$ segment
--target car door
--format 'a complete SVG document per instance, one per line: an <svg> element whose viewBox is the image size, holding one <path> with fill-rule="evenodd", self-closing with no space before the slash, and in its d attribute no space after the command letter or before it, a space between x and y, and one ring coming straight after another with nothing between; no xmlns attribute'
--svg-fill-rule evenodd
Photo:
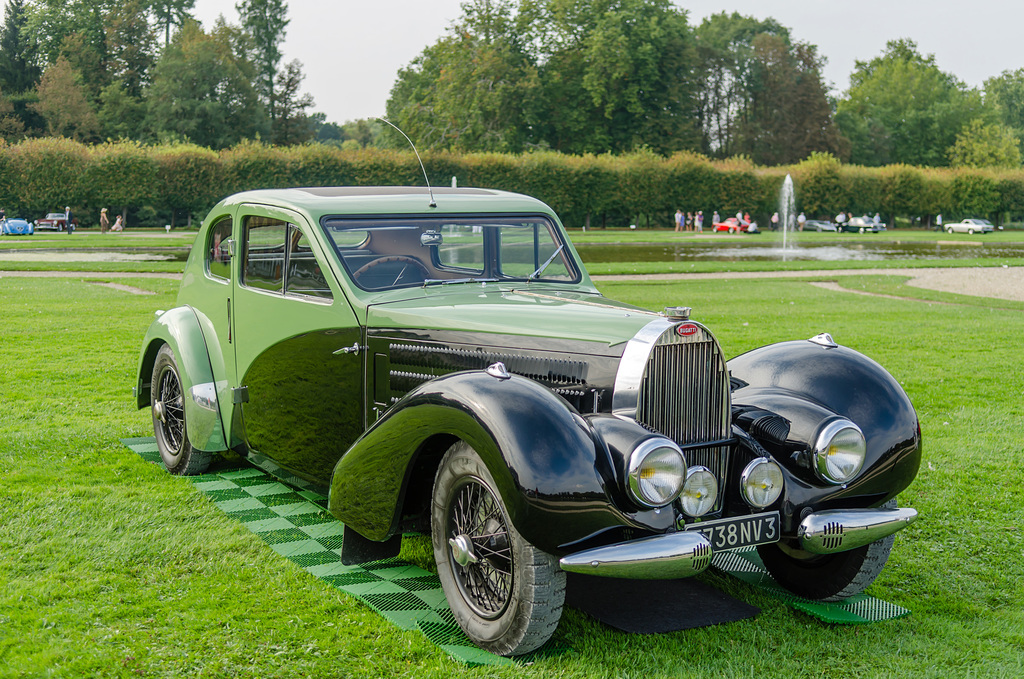
<svg viewBox="0 0 1024 679"><path fill-rule="evenodd" d="M362 432L363 412L363 335L354 313L331 272L313 229L300 214L276 208L243 204L237 212L240 261L234 279L232 344L239 385L235 399L241 401L245 435L249 447L298 475L322 483L327 483L336 461Z"/></svg>

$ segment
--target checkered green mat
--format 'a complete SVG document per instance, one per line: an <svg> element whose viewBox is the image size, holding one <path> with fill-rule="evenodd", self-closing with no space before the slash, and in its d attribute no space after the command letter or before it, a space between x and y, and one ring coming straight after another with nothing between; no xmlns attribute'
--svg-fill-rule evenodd
<svg viewBox="0 0 1024 679"><path fill-rule="evenodd" d="M511 665L513 661L479 649L465 635L454 619L436 575L399 559L389 559L356 566L344 566L340 559L343 525L327 511L327 498L313 491L285 484L260 469L243 464L231 468L187 478L229 516L241 522L275 551L325 583L359 599L392 623L405 630L418 630L455 659L470 665ZM160 464L160 457L153 437L122 439L124 444L148 461ZM550 642L545 647L523 658L527 663L532 657L567 650L560 642Z"/></svg>
<svg viewBox="0 0 1024 679"><path fill-rule="evenodd" d="M767 572L754 548L745 551L721 552L715 554L712 561L713 566L747 583L760 588L767 593L790 606L829 623L844 624L865 624L899 618L910 614L910 610L865 594L856 595L840 602L832 603L808 600L791 594L776 583Z"/></svg>
<svg viewBox="0 0 1024 679"><path fill-rule="evenodd" d="M327 511L327 498L314 491L300 479L284 474L271 475L244 462L206 474L187 478L229 516L241 522L274 550L322 581L361 600L391 622L405 630L418 629L455 659L470 665L510 665L513 661L479 649L469 640L454 619L436 575L396 558L355 566L342 565L340 555L344 526ZM852 624L876 622L909 615L908 610L863 594L836 604L814 602L791 595L776 584L765 571L754 549L748 552L724 552L714 555L713 566L761 589L789 605L827 622ZM149 462L161 463L154 437L123 439L124 444ZM528 662L535 657L563 652L568 648L559 641L552 641L534 653L519 659Z"/></svg>

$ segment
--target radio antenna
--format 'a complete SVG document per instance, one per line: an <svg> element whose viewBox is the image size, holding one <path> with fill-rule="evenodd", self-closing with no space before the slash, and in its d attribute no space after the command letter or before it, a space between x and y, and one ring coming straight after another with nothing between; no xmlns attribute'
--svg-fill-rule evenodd
<svg viewBox="0 0 1024 679"><path fill-rule="evenodd" d="M412 148L416 156L419 163L427 186L430 199L429 207L433 208L437 207L425 168L415 146L409 137L398 127L386 119L377 117L376 119L387 124L399 132L408 142Z"/></svg>

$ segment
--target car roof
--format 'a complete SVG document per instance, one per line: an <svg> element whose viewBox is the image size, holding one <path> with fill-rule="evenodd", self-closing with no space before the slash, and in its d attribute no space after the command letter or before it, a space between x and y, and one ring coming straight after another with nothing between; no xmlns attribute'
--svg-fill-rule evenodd
<svg viewBox="0 0 1024 679"><path fill-rule="evenodd" d="M232 195L222 201L224 205L251 203L296 209L307 213L315 220L327 215L362 214L422 214L454 212L459 213L554 213L543 202L528 196L494 189L437 187L432 191L435 208L431 206L431 195L426 187L386 186L343 186L339 187L311 187L246 191Z"/></svg>

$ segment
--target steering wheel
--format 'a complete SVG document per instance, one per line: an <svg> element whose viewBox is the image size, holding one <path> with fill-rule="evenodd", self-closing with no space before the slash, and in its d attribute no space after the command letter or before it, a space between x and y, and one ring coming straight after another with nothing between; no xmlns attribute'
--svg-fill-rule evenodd
<svg viewBox="0 0 1024 679"><path fill-rule="evenodd" d="M404 275L409 271L410 267L414 267L414 273L418 273L420 279L414 282L421 282L427 278L428 271L419 260L408 256L400 255L392 255L377 258L365 264L353 273L353 278L357 280L376 267L386 264L392 264L397 271L394 280L389 284L378 286L379 288L392 287L397 285ZM412 282L412 276L409 276L409 281Z"/></svg>

